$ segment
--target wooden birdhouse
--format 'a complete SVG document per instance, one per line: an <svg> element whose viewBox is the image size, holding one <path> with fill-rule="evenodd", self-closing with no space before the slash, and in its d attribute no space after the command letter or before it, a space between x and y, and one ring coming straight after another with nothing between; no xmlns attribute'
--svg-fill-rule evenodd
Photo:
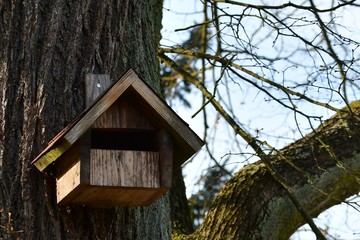
<svg viewBox="0 0 360 240"><path fill-rule="evenodd" d="M171 186L173 168L179 167L185 161L201 148L204 143L172 109L167 106L165 102L154 93L151 88L140 79L134 71L130 69L111 86L109 78L104 75L88 75L86 79L86 99L87 109L53 139L44 151L38 155L32 163L41 171L51 165L56 174L57 200L58 204L79 204L97 207L130 206L148 205L169 190Z"/></svg>

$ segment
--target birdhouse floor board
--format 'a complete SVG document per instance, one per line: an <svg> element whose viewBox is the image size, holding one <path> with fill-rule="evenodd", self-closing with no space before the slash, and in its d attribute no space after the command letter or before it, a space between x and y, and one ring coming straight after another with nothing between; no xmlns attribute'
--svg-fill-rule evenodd
<svg viewBox="0 0 360 240"><path fill-rule="evenodd" d="M142 206L151 204L155 200L161 196L170 189L166 188L121 188L98 186L86 186L86 188L81 190L81 192L70 202L73 204L81 204L86 203L87 206L96 207L106 208L118 206Z"/></svg>

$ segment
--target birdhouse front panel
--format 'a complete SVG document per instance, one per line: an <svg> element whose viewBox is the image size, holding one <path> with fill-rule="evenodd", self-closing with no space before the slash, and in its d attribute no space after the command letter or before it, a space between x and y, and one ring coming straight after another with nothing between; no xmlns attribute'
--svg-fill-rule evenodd
<svg viewBox="0 0 360 240"><path fill-rule="evenodd" d="M90 185L101 186L114 186L129 187L160 188L159 157L159 152L141 151L111 150L95 149L91 149L90 158Z"/></svg>

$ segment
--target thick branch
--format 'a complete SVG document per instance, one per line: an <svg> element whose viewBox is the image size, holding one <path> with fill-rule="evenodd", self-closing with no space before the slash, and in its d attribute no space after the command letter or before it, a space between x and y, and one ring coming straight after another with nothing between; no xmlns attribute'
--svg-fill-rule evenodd
<svg viewBox="0 0 360 240"><path fill-rule="evenodd" d="M314 217L330 207L339 203L348 197L360 191L360 185L357 180L360 172L360 122L358 116L360 115L359 102L354 102L352 110L353 114L347 113L337 114L322 125L317 130L283 149L275 155L269 156L273 165L304 206L309 214ZM226 185L216 198L208 214L200 228L189 238L191 239L288 239L295 230L305 222L301 215L296 209L284 191L275 181L264 163L260 162L247 166L237 173ZM284 160L284 158L291 160L291 164ZM296 165L297 169L290 165Z"/></svg>

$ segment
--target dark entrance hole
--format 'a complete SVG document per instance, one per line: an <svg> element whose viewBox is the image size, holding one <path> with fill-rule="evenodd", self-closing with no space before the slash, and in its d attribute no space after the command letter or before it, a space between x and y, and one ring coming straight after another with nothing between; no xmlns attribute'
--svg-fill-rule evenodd
<svg viewBox="0 0 360 240"><path fill-rule="evenodd" d="M156 132L142 132L124 131L114 130L92 129L91 134L91 148L96 149L102 149L125 150L129 150L150 151L157 151L156 136Z"/></svg>

